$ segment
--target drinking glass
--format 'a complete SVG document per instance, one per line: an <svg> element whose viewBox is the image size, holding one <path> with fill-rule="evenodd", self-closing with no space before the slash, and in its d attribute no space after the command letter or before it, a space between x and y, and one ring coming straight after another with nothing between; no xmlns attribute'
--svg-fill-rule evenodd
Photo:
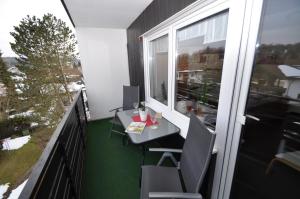
<svg viewBox="0 0 300 199"><path fill-rule="evenodd" d="M133 105L133 106L135 110L133 113L138 113L138 109L139 103L138 102L134 102Z"/></svg>
<svg viewBox="0 0 300 199"><path fill-rule="evenodd" d="M155 113L151 113L150 115L151 123L152 121L151 129L157 129L158 126L156 122L157 122L156 114Z"/></svg>

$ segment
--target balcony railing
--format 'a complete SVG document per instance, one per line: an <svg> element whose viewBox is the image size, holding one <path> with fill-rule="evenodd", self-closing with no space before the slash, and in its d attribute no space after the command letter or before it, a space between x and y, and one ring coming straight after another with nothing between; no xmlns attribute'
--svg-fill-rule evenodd
<svg viewBox="0 0 300 199"><path fill-rule="evenodd" d="M38 161L34 167L24 188L20 196L21 199L34 198L80 198L80 194L82 178L83 165L85 154L86 132L87 121L82 91L80 91L76 94L75 98L70 107L59 124Z"/></svg>

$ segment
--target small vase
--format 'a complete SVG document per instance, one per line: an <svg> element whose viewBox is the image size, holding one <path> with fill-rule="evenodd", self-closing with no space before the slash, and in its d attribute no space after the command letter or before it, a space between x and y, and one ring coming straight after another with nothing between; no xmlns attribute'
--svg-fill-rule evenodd
<svg viewBox="0 0 300 199"><path fill-rule="evenodd" d="M139 114L141 121L145 122L147 119L147 115L148 111L146 108L144 111L141 109L139 109Z"/></svg>

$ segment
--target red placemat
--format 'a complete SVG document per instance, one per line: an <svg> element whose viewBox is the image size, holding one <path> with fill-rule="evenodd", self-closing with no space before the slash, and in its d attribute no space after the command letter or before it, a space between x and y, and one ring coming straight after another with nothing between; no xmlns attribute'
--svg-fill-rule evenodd
<svg viewBox="0 0 300 199"><path fill-rule="evenodd" d="M155 124L156 126L158 124L157 120L156 123L153 124L153 123L150 118L150 115L149 114L147 115L146 126L150 126ZM135 122L141 122L140 116L138 115L134 115L136 116L132 116L132 120Z"/></svg>

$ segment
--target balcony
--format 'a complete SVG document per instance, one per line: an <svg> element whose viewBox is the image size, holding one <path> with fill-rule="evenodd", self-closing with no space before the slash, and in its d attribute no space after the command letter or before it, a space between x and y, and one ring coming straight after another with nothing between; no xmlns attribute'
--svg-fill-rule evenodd
<svg viewBox="0 0 300 199"><path fill-rule="evenodd" d="M205 198L219 199L252 198L295 198L299 197L300 167L299 161L300 139L300 51L299 22L300 4L292 0L286 2L276 1L218 0L166 0L96 1L62 0L63 5L75 29L78 40L87 99L83 99L82 91L79 91L55 131L42 155L33 169L19 198L140 198L143 165L156 165L161 157L161 153L151 153L148 149L153 147L182 149L189 133L189 126L194 117L204 125L206 130L216 136L209 165L201 187L194 194L200 193ZM119 118L121 126L118 130L123 134L128 125L122 118L122 113L134 110L134 103L129 110L123 110L117 113L111 110L121 106L124 98L124 85L128 85L138 87L139 98L138 103L144 102L146 107L155 113L155 117L160 119L157 130L151 129L152 134L159 133L164 119L169 126L163 130L179 129L165 136L149 136L147 142L137 141L128 134L122 135L111 133L112 125L111 120ZM165 167L174 167L172 159L164 162ZM188 154L201 154L202 151L194 150ZM88 109L91 117L87 119L86 110ZM175 155L175 160L179 160L181 155ZM134 115L130 115L130 120L134 121ZM181 183L185 186L182 175ZM198 169L190 167L189 171Z"/></svg>
<svg viewBox="0 0 300 199"><path fill-rule="evenodd" d="M59 198L139 198L141 162L144 155L140 147L132 144L126 145L122 144L122 136L116 135L110 135L111 126L110 119L105 119L87 122L85 111L86 104L84 103L82 91L79 91L75 97L73 102L65 114L40 158L33 169L27 182L19 198L44 198L44 197ZM148 147L175 147L182 146L183 140L177 136L172 136L165 139L160 139L160 141L151 143ZM160 154L155 154L147 153L143 164L149 164L156 165L160 158ZM211 187L207 184L200 189L205 196L211 194ZM212 176L212 167L206 177L205 182L210 182L209 179ZM164 166L173 166L172 161L165 161Z"/></svg>

